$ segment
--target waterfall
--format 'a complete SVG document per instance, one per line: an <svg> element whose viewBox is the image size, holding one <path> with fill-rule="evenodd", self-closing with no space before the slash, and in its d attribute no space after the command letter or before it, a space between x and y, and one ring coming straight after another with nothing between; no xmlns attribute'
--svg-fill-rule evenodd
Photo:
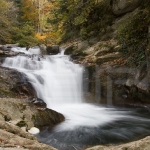
<svg viewBox="0 0 150 150"><path fill-rule="evenodd" d="M54 106L72 103L81 103L83 99L82 96L82 81L83 67L77 64L73 64L70 60L69 56L65 56L62 54L58 54L60 55L50 56L45 56L41 57L36 55L20 56L13 57L9 58L6 58L4 63L3 66L6 67L12 68L25 73L35 89L37 93L38 98L40 98L44 100L47 104L50 109ZM21 52L25 51L27 55L28 54L33 54L33 52L37 54L37 53L34 48L34 52L31 48L28 52L24 49L17 49L13 48L13 52L14 51L20 50Z"/></svg>
<svg viewBox="0 0 150 150"><path fill-rule="evenodd" d="M26 74L30 83L32 84L35 89L37 93L38 98L43 99L47 104L48 108L53 109L61 113L65 116L65 121L56 126L53 130L49 131L43 131L37 135L40 141L51 145L61 150L72 150L72 144L79 148L84 146L91 145L112 143L123 142L135 139L135 137L150 133L150 122L147 115L149 115L149 111L142 116L140 109L138 113L127 109L119 109L114 107L110 108L98 105L85 103L83 95L82 86L82 82L84 67L78 64L71 62L69 56L64 55L64 51L57 55L45 56L39 56L40 52L38 48L30 48L28 51L24 48L14 48L11 50L18 52L22 52L26 54L13 57L6 58L2 66L11 68L17 70Z"/></svg>
<svg viewBox="0 0 150 150"><path fill-rule="evenodd" d="M29 55L18 56L6 58L2 66L15 69L26 74L30 82L36 90L38 98L42 99L46 102L48 107L57 111L61 113L66 117L66 121L57 127L58 130L71 130L75 127L82 126L96 126L110 122L124 116L113 109L112 110L104 107L100 107L89 104L84 103L83 93L82 88L82 82L84 67L78 64L74 64L74 63L70 61L70 57L64 54L64 49L60 54L56 55L47 56L33 55L34 54L40 54L38 48L30 49L27 51L23 48L13 48L12 51L19 51Z"/></svg>

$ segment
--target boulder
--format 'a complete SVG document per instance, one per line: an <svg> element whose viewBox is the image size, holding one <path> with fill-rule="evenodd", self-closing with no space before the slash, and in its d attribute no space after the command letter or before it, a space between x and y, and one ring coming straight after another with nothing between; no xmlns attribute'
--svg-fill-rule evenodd
<svg viewBox="0 0 150 150"><path fill-rule="evenodd" d="M6 97L18 97L22 98L33 97L37 97L36 91L34 89L31 84L27 79L26 75L15 70L10 69L8 68L0 67L0 96L1 98Z"/></svg>
<svg viewBox="0 0 150 150"><path fill-rule="evenodd" d="M0 98L1 105L0 106L0 121L8 121L17 126L22 127L26 127L26 129L29 129L33 127L41 128L42 127L46 127L44 126L51 128L55 126L57 124L63 121L64 121L64 116L57 112L53 110L47 108L43 109L38 109L38 108L34 106L34 104L27 99L22 99L4 98Z"/></svg>
<svg viewBox="0 0 150 150"><path fill-rule="evenodd" d="M46 50L48 54L54 54L54 55L59 53L60 52L59 45L53 45L51 46L47 46Z"/></svg>
<svg viewBox="0 0 150 150"><path fill-rule="evenodd" d="M47 53L46 49L46 45L42 44L40 45L39 45L41 52L42 55L46 55Z"/></svg>
<svg viewBox="0 0 150 150"><path fill-rule="evenodd" d="M146 137L146 138L136 141L125 144L117 145L103 146L102 145L89 148L85 149L88 150L149 150L150 148L150 136Z"/></svg>
<svg viewBox="0 0 150 150"><path fill-rule="evenodd" d="M43 100L39 98L36 98L33 100L33 104L39 108L46 108L47 106L47 105Z"/></svg>
<svg viewBox="0 0 150 150"><path fill-rule="evenodd" d="M125 14L134 10L139 6L142 1L143 0L112 0L112 10L115 15L119 16Z"/></svg>

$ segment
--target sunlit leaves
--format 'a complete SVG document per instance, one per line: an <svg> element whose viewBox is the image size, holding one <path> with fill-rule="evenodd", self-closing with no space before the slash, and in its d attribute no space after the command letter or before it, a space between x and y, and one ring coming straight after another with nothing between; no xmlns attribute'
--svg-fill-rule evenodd
<svg viewBox="0 0 150 150"><path fill-rule="evenodd" d="M20 10L21 16L21 20L24 22L30 22L34 25L37 25L38 21L38 12L35 6L32 1L33 0L21 0L21 9L20 7L21 12Z"/></svg>
<svg viewBox="0 0 150 150"><path fill-rule="evenodd" d="M5 0L1 0L0 3L0 21L1 19L0 24L0 42L3 43L11 42L11 32L13 31L13 27L16 21L16 15L17 9L14 4L13 2L9 2Z"/></svg>

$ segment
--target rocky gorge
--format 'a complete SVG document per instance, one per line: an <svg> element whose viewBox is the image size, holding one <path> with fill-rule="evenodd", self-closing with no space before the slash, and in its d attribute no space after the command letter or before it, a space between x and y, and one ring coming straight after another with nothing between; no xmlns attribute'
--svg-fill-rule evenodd
<svg viewBox="0 0 150 150"><path fill-rule="evenodd" d="M94 37L87 40L77 40L60 45L66 48L65 54L70 55L72 59L75 63L79 63L85 66L85 75L84 82L89 86L85 86L84 93L85 98L88 102L112 105L123 105L127 106L134 105L145 107L149 110L150 97L149 86L150 82L149 62L149 39L140 43L144 48L144 55L139 57L145 58L139 61L135 59L137 63L139 62L138 66L134 65L131 61L134 57L130 55L124 55L122 50L123 46L118 40L119 28L122 24L135 15L141 10L140 6L142 2L139 0L127 1L129 0L115 0L111 3L113 14L115 15L115 19L112 25L106 27L106 31L102 31L102 37ZM36 92L32 86L27 80L26 75L14 70L2 67L0 67L0 103L1 101L0 110L0 126L1 142L0 146L5 149L9 147L9 149L56 149L47 145L39 143L37 139L26 131L35 126L39 128L46 126L52 127L64 120L63 115L52 110L37 107L32 101L37 96ZM150 146L150 142L149 137L144 138L144 139L126 144L116 145L98 146L86 149L89 150L118 150L122 150L126 149L133 150L137 149L142 150L148 150ZM2 49L0 52L0 61L3 62L4 58L14 56L20 54L20 53L13 52L8 49ZM58 46L54 46L54 49L48 48L47 53L54 53L58 52ZM146 37L149 37L149 31L147 28ZM43 54L46 53L44 47ZM133 49L132 45L129 49ZM7 140L9 136L11 140Z"/></svg>
<svg viewBox="0 0 150 150"><path fill-rule="evenodd" d="M89 86L87 90L87 95L91 94L92 99L94 99L92 96L95 96L96 90L99 90L99 98L101 97L101 103L107 104L106 98L107 100L107 87L111 87L112 91L111 96L112 96L111 103L114 104L137 104L141 105L145 104L149 104L149 43L149 29L148 31L149 26L147 26L146 35L145 39L139 41L138 46L129 44L129 47L124 48L123 44L119 38L123 38L120 34L120 31L123 27L122 27L125 22L130 22L141 10L146 8L141 8L142 3L140 0L134 1L128 1L124 0L120 1L112 1L111 6L112 4L112 11L115 16L114 21L111 26L107 26L105 31L101 37L94 37L87 40L76 40L70 43L63 44L62 47L67 47L65 53L67 54L71 54L72 58L79 63L83 64L88 72ZM100 85L99 89L96 89L96 81L99 79ZM137 50L140 44L143 49L141 50ZM130 36L125 30L124 36ZM124 44L128 45L127 44L124 38ZM126 28L129 26L124 27ZM135 27L136 31L136 25Z"/></svg>

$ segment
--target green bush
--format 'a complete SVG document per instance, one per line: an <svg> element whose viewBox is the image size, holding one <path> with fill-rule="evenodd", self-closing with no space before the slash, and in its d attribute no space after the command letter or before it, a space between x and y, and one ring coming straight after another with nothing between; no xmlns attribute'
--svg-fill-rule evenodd
<svg viewBox="0 0 150 150"><path fill-rule="evenodd" d="M13 37L13 42L15 43L19 43L19 46L26 46L24 47L31 45L29 46L34 46L38 44L38 41L35 37L35 31L33 26L30 26L30 24L24 24L24 25L16 27L14 30L14 33L12 39Z"/></svg>
<svg viewBox="0 0 150 150"><path fill-rule="evenodd" d="M142 8L136 13L130 17L125 20L120 26L118 30L118 39L120 43L122 46L121 52L123 52L129 58L127 62L128 65L133 66L138 66L146 61L145 54L145 50L147 46L148 42L148 29L150 22L150 11L149 7L143 7L145 8L140 7Z"/></svg>

